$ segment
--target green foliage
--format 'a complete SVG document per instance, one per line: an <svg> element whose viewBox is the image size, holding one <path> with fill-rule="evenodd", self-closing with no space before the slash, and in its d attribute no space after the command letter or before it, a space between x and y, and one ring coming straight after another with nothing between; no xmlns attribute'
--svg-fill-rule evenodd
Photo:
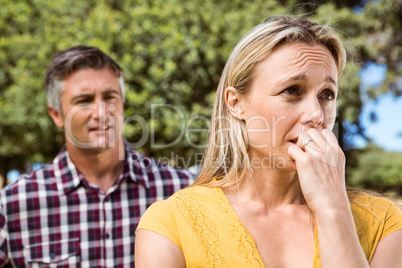
<svg viewBox="0 0 402 268"><path fill-rule="evenodd" d="M122 10L129 10L127 19L126 34L130 37L122 39L121 49L124 53L121 63L126 72L127 82L132 92L127 95L128 116L135 114L145 118L148 126L153 131L145 145L140 148L143 153L157 157L170 155L172 152L186 158L192 157L196 152L202 152L205 145L209 120L212 110L212 101L215 90L228 55L241 36L245 33L254 25L260 22L267 16L277 13L283 13L284 9L279 6L275 7L272 2L268 5L262 1L257 1L252 5L248 6L250 12L244 12L242 8L245 2L239 1L226 2L206 1L201 5L196 1L187 1L185 5L180 1L169 1L169 7L162 1L154 1L150 7L139 6L126 3ZM133 135L129 137L128 141L139 141L143 132L133 126ZM185 129L194 129L200 127L200 132L185 132L179 142L175 142ZM262 12L258 10L264 4L270 12ZM166 149L152 145L173 144ZM177 110L157 105L173 105ZM262 16L251 16L258 13ZM131 124L126 127L130 128Z"/></svg>
<svg viewBox="0 0 402 268"><path fill-rule="evenodd" d="M48 161L54 157L64 143L62 131L56 128L47 113L45 93L43 89L45 70L56 52L79 44L98 47L113 57L125 69L126 88L126 115L125 137L130 144L141 143L140 152L156 157L171 157L178 155L194 162L194 154L203 152L206 141L214 94L226 60L234 46L247 31L270 15L279 14L299 14L311 13L313 20L332 25L339 30L349 48L349 53L354 62L349 63L339 85L341 92L338 111L338 130L341 142L345 131L340 123L345 120L358 125L361 106L359 72L365 61L385 62L388 66L387 81L382 85L384 89L393 84L401 71L400 67L400 20L399 7L396 0L369 1L361 13L354 13L347 1L323 1L320 5L312 7L296 0L289 1L271 0L242 1L153 0L148 1L132 0L90 0L86 1L70 0L49 1L39 0L0 1L0 173L15 167L23 171L25 162ZM156 145L171 144L163 149ZM143 129L150 131L144 136Z"/></svg>
<svg viewBox="0 0 402 268"><path fill-rule="evenodd" d="M367 189L374 189L381 192L391 191L400 195L402 195L402 153L384 151L384 150L374 145L370 145L363 149L357 150L353 153L357 154L358 164L350 169L350 179L349 181L350 185L357 187L363 187Z"/></svg>
<svg viewBox="0 0 402 268"><path fill-rule="evenodd" d="M145 124L134 119L126 122L125 137L131 144L140 143L144 128L150 129L146 142L138 149L143 153L157 157L168 156L172 153L191 158L195 152L202 152L205 144L214 91L229 53L241 36L253 26L271 14L284 13L284 8L271 1L256 1L244 11L246 7L243 1L205 1L201 6L198 1L158 0L149 2L139 1L18 1L12 2L1 0L0 20L0 119L0 151L1 169L5 170L15 167L22 169L24 161L48 161L54 156L63 144L62 132L56 128L47 113L43 82L46 69L55 52L80 44L98 47L115 58L124 69L127 87L125 116L130 119L134 115L145 119ZM185 132L182 137L183 126L189 129L202 128L201 132ZM166 148L159 148L155 145L174 144ZM163 103L170 107L161 107Z"/></svg>

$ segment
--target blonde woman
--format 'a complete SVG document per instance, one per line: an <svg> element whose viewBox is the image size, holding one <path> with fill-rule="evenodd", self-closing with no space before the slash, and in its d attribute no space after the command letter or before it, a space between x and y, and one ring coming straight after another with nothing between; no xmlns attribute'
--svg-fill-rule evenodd
<svg viewBox="0 0 402 268"><path fill-rule="evenodd" d="M338 91L338 80L345 63L345 51L341 41L329 27L315 24L303 19L294 19L284 16L276 16L255 27L243 37L234 49L222 74L215 100L210 135L201 173L192 187L180 191L165 201L157 202L148 209L137 228L136 253L136 267L354 267L402 267L402 213L396 205L386 199L361 192L347 191L345 187L344 155L332 130L335 120Z"/></svg>

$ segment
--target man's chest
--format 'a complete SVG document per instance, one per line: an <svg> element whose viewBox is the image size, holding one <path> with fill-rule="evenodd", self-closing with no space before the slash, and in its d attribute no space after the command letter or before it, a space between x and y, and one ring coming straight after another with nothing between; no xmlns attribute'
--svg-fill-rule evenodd
<svg viewBox="0 0 402 268"><path fill-rule="evenodd" d="M108 195L104 195L92 192L82 187L67 195L58 195L51 192L32 194L27 199L20 199L18 204L9 208L7 222L8 228L9 256L19 265L30 266L36 264L42 265L49 264L57 264L57 267L111 267L118 266L123 263L134 264L134 251L135 231L141 215L148 206L146 202L140 201L141 197L146 199L146 194L136 187L130 188L130 185L123 184L121 188Z"/></svg>

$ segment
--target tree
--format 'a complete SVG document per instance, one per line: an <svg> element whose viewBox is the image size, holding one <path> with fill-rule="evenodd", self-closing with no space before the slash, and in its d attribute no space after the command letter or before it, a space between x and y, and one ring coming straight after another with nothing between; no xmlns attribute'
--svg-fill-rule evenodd
<svg viewBox="0 0 402 268"><path fill-rule="evenodd" d="M371 189L382 192L391 191L400 195L402 195L402 153L384 151L384 150L372 144L362 149L354 150L354 153L359 155L358 165L351 170L350 175L350 185L357 187L362 187L367 189Z"/></svg>
<svg viewBox="0 0 402 268"><path fill-rule="evenodd" d="M382 85L384 89L395 84L396 77L400 76L400 51L400 0L369 1L357 14L346 1L336 1L336 5L326 1L312 7L300 1L259 0L253 1L216 1L176 0L122 1L118 0L80 1L63 0L52 2L42 0L12 1L0 0L0 137L0 173L15 167L23 171L25 162L45 162L51 160L63 144L63 133L54 126L46 112L46 99L43 87L44 74L51 59L56 52L78 44L98 47L115 58L124 69L127 88L125 139L133 145L140 145L139 152L159 158L175 160L172 164L185 165L196 162L194 156L204 150L214 94L226 60L234 46L247 31L270 15L311 13L313 19L333 25L344 38L349 47L349 53L355 61L348 64L340 83L341 93L338 111L338 133L342 145L347 151L350 147L346 139L351 129L344 129L344 122L357 125L357 131L363 133L358 123L361 107L359 71L367 61L383 61L388 67L386 82ZM389 41L395 46L386 46Z"/></svg>

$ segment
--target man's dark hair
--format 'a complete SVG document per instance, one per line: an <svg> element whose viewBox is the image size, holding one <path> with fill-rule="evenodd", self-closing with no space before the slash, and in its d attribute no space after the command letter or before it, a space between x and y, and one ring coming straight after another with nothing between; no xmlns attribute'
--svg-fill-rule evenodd
<svg viewBox="0 0 402 268"><path fill-rule="evenodd" d="M115 74L118 79L122 96L124 100L124 81L122 68L112 59L98 48L82 46L76 46L60 52L56 54L47 70L45 80L45 88L47 95L48 103L61 114L61 94L64 89L64 85L63 81L71 74L79 70L88 68L96 70L106 68L110 68Z"/></svg>

